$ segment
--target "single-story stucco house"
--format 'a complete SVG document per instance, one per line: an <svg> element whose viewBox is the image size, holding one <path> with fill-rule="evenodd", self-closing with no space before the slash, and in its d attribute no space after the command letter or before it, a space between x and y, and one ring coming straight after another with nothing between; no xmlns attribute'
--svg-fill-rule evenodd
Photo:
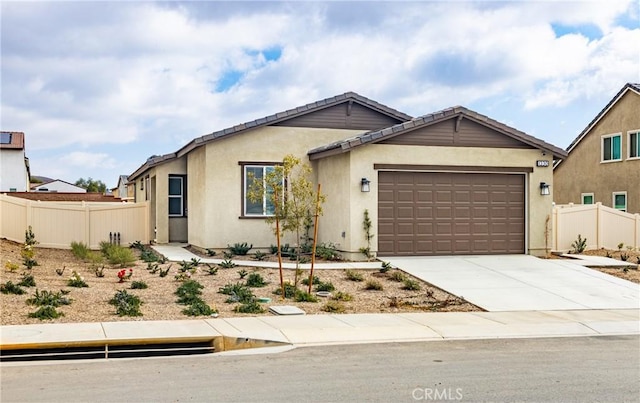
<svg viewBox="0 0 640 403"><path fill-rule="evenodd" d="M368 210L373 226L372 251L380 256L403 255L500 254L545 254L545 220L552 210L552 162L567 156L564 150L466 108L458 106L415 118L357 94L349 92L205 135L195 139L174 153L150 158L129 176L129 181L136 183L135 202L150 201L150 224L157 243L182 242L204 248L222 248L237 242L248 242L256 248L266 248L275 243L272 229L264 222L266 211L245 200L247 172L260 172L282 161L284 155L293 154L313 166L313 181L321 184L327 199L318 229L319 242L334 243L346 258L361 257L359 249L367 246L363 225L364 211ZM370 182L364 192L363 182Z"/></svg>

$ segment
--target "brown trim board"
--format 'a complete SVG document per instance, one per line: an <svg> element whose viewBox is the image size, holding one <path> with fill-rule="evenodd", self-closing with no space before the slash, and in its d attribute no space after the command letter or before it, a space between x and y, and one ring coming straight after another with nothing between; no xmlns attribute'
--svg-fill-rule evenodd
<svg viewBox="0 0 640 403"><path fill-rule="evenodd" d="M374 170L392 170L415 171L438 171L461 172L490 172L521 173L530 173L534 171L533 167L499 167L477 166L462 166L440 165L421 165L399 164L374 164Z"/></svg>

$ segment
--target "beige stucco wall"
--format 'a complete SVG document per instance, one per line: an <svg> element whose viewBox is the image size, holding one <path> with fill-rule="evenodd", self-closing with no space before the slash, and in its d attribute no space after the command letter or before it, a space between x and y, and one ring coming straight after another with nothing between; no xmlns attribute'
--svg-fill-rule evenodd
<svg viewBox="0 0 640 403"><path fill-rule="evenodd" d="M640 213L640 159L628 160L628 131L640 130L640 95L628 90L625 95L607 112L595 126L578 144L570 153L569 157L555 168L554 172L555 190L555 203L560 204L574 203L579 205L582 201L581 193L594 193L594 202L601 202L604 206L612 207L613 192L627 191L627 211L631 213ZM601 141L602 135L622 133L622 161L601 163Z"/></svg>
<svg viewBox="0 0 640 403"><path fill-rule="evenodd" d="M341 130L287 127L262 127L253 131L228 137L222 140L212 142L202 147L206 151L192 151L189 155L189 236L190 243L196 246L208 248L224 248L229 244L240 242L248 242L256 248L267 248L276 242L271 227L261 218L241 218L242 208L242 168L238 162L281 162L285 155L292 153L308 163L307 153L310 149L362 133L362 130ZM292 244L296 243L295 238L290 235L283 241Z"/></svg>
<svg viewBox="0 0 640 403"><path fill-rule="evenodd" d="M364 210L368 208L370 217L374 224L374 234L377 234L377 224L378 176L373 164L447 165L501 167L522 167L533 168L533 172L526 175L526 182L528 189L527 214L527 225L528 235L526 248L530 254L541 255L545 254L545 218L551 214L553 195L553 176L551 167L536 168L536 160L550 160L551 156L542 154L539 150L513 149L434 147L383 145L374 144L356 148L351 153L327 158L321 164L320 177L323 182L327 182L331 176L344 172L344 177L334 182L325 211L324 223L320 227L321 240L332 240L345 226L347 232L341 247L348 255L358 256L358 248L366 246L366 239L362 225ZM361 193L359 180L364 176L372 181L370 193ZM539 187L540 182L550 183L552 195L541 197ZM373 237L372 250L377 249L377 238ZM324 169L328 169L329 173L325 174Z"/></svg>

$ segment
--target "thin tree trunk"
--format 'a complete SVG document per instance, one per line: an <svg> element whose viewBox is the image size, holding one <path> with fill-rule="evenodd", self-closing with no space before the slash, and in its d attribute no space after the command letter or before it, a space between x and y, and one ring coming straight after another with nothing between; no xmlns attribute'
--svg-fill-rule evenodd
<svg viewBox="0 0 640 403"><path fill-rule="evenodd" d="M311 267L308 288L308 293L311 293L313 282L313 275L315 262L317 241L318 223L319 209L321 189L321 184L318 184L317 192L316 207L315 215L314 220L314 234L313 239L312 254Z"/></svg>
<svg viewBox="0 0 640 403"><path fill-rule="evenodd" d="M285 294L285 289L283 275L283 269L281 248L280 229L279 217L277 188L274 188L274 204L276 216L275 215L276 225L277 252L278 259L280 283L282 295L282 299L284 299L286 295Z"/></svg>

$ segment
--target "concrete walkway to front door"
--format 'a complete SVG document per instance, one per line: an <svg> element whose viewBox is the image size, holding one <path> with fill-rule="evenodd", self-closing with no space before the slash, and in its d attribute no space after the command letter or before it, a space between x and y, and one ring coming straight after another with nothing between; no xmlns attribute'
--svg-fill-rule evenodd
<svg viewBox="0 0 640 403"><path fill-rule="evenodd" d="M526 255L492 255L488 256L391 257L379 257L380 260L387 261L400 269L489 311L527 311L550 310L602 309L637 309L640 305L640 285L602 273L593 269L586 268L566 260L548 260Z"/></svg>

